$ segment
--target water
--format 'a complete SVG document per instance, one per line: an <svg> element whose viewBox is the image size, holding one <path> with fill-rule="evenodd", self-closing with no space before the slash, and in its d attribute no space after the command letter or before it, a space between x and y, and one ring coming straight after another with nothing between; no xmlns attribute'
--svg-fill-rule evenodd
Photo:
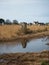
<svg viewBox="0 0 49 65"><path fill-rule="evenodd" d="M45 50L49 50L49 46L45 44L48 43L49 43L49 38L47 41L47 37L43 38L30 40L22 39L22 40L18 42L19 41L15 42L5 42L7 43L3 42L5 43L0 43L0 54L7 53L11 53L24 52L37 52Z"/></svg>

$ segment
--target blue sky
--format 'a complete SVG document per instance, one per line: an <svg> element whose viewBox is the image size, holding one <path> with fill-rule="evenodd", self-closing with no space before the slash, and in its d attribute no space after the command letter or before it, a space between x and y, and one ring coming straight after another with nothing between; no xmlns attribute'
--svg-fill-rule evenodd
<svg viewBox="0 0 49 65"><path fill-rule="evenodd" d="M14 19L18 20L20 22L25 22L23 21L28 22L38 21L41 22L49 22L49 0L0 0L0 18L4 18L6 21L6 19L10 19L12 21Z"/></svg>

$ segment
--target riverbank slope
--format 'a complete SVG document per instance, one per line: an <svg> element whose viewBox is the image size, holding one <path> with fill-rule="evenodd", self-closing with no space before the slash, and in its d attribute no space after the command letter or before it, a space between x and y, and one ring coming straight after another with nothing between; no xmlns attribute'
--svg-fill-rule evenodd
<svg viewBox="0 0 49 65"><path fill-rule="evenodd" d="M21 25L3 25L1 26L0 27L0 42L9 41L13 41L24 38L36 38L40 37L49 36L49 26L43 25L45 26L35 25L27 26L28 29L32 31L32 33L24 34L18 34L20 33Z"/></svg>

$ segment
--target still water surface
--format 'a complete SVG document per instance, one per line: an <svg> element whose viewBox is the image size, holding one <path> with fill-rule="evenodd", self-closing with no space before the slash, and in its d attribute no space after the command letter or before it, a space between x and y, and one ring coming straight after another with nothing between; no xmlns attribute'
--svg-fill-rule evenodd
<svg viewBox="0 0 49 65"><path fill-rule="evenodd" d="M22 39L21 41L17 42L12 42L0 43L0 54L7 53L11 53L24 52L37 52L45 50L49 50L49 46L45 44L49 43L49 38L47 41L47 37L43 38L28 40Z"/></svg>

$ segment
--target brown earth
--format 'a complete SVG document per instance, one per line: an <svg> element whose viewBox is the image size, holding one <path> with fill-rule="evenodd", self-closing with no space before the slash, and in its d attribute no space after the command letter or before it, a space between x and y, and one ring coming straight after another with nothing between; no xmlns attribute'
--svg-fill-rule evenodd
<svg viewBox="0 0 49 65"><path fill-rule="evenodd" d="M8 54L4 54L0 55L0 65L42 65L40 64L44 61L49 63L49 51L42 51L44 52L32 53L34 52L30 53L13 53L15 54L12 53Z"/></svg>

